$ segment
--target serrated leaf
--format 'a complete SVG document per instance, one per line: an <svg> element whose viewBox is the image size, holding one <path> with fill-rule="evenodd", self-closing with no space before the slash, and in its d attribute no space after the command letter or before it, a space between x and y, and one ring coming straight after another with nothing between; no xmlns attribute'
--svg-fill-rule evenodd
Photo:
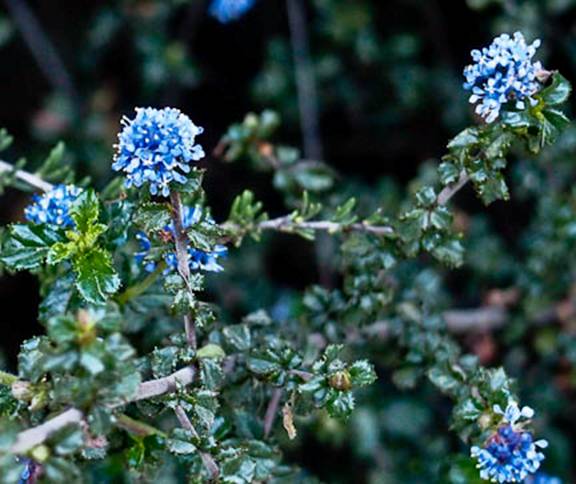
<svg viewBox="0 0 576 484"><path fill-rule="evenodd" d="M49 249L47 256L47 263L50 265L54 265L59 263L72 257L72 255L76 252L77 248L76 244L73 242L58 242Z"/></svg>
<svg viewBox="0 0 576 484"><path fill-rule="evenodd" d="M370 385L375 382L377 378L373 365L369 361L365 360L360 360L353 363L348 369L353 386L365 386Z"/></svg>
<svg viewBox="0 0 576 484"><path fill-rule="evenodd" d="M134 222L146 232L150 232L163 230L171 221L170 209L166 204L158 203L146 203L139 207L135 217Z"/></svg>
<svg viewBox="0 0 576 484"><path fill-rule="evenodd" d="M18 270L38 268L45 260L51 247L58 242L62 240L61 234L46 225L30 225L18 224L12 226L10 232L10 237L4 249L4 253L1 259L8 268Z"/></svg>
<svg viewBox="0 0 576 484"><path fill-rule="evenodd" d="M457 181L459 177L459 171L458 167L454 164L449 162L444 162L439 165L438 170L440 176L440 180L443 185L448 185Z"/></svg>
<svg viewBox="0 0 576 484"><path fill-rule="evenodd" d="M227 343L234 348L234 350L241 352L246 351L250 349L252 345L251 333L249 327L245 324L238 325L234 325L228 326L223 329L223 334L225 338Z"/></svg>
<svg viewBox="0 0 576 484"><path fill-rule="evenodd" d="M551 85L542 90L540 94L547 105L558 105L564 103L568 98L572 89L569 81L560 74L556 72L553 76Z"/></svg>
<svg viewBox="0 0 576 484"><path fill-rule="evenodd" d="M448 144L448 149L459 149L467 147L476 144L478 141L478 132L477 128L467 128L461 132L454 137Z"/></svg>
<svg viewBox="0 0 576 484"><path fill-rule="evenodd" d="M76 285L83 298L92 303L101 304L105 302L108 296L116 292L120 286L120 280L112 265L111 255L104 250L99 248L95 248L77 256L74 261L74 268L76 275Z"/></svg>
<svg viewBox="0 0 576 484"><path fill-rule="evenodd" d="M70 217L74 220L76 229L80 233L86 233L97 223L100 211L99 202L97 195L93 190L89 189L83 191L75 200L70 209Z"/></svg>
<svg viewBox="0 0 576 484"><path fill-rule="evenodd" d="M327 408L329 415L335 418L344 419L348 418L354 409L355 407L355 400L353 394L350 392L334 392L335 396L328 403L326 408Z"/></svg>

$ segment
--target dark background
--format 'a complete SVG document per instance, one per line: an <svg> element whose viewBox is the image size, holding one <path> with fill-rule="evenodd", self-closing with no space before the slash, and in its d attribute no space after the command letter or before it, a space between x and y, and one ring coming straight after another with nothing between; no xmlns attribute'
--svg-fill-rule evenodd
<svg viewBox="0 0 576 484"><path fill-rule="evenodd" d="M111 178L110 164L121 115L130 114L135 106L176 106L206 130L199 140L209 155L228 126L253 110L276 109L284 120L276 138L286 144L301 145L296 86L289 41L290 30L283 0L261 0L242 18L225 26L207 14L207 1L129 1L46 0L42 1L0 0L0 125L16 137L13 146L0 157L9 163L25 156L33 169L59 139L68 146L67 158L80 176L89 175L100 188ZM529 41L539 36L544 44L538 55L548 69L559 69L567 78L576 78L576 2L569 0L386 0L359 1L320 0L305 2L310 46L319 94L321 136L325 161L339 172L342 181L370 193L384 175L404 184L416 175L424 162L442 156L447 140L473 120L462 85L462 68L470 61L469 50L487 45L496 33L522 30ZM0 280L0 353L13 368L20 341L44 330L36 321L37 287L33 276L4 274ZM281 197L270 188L270 175L248 171L244 165L228 165L210 156L201 163L208 169L206 189L216 220L225 217L231 201L243 188L251 187L274 215L286 212ZM280 240L268 247L265 257L266 276L272 283L294 291L318 281L313 252L307 243L290 240L290 250ZM532 216L532 205L518 202L500 203L484 210L470 193L464 194L457 202L470 213L486 210L504 240L513 241ZM3 224L20 219L28 196L9 189L0 198L0 217ZM43 34L33 33L39 44L32 46L22 38L21 4L28 7ZM300 457L307 464L321 468L331 464L308 456L306 448ZM64 72L50 63L52 47L62 61ZM30 17L24 19L24 28L30 28Z"/></svg>

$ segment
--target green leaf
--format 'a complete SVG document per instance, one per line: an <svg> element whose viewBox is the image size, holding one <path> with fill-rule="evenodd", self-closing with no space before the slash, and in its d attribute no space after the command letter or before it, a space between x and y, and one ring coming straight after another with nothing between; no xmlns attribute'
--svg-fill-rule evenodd
<svg viewBox="0 0 576 484"><path fill-rule="evenodd" d="M513 128L526 128L530 126L533 121L528 111L503 111L501 114L501 119L504 124Z"/></svg>
<svg viewBox="0 0 576 484"><path fill-rule="evenodd" d="M348 370L351 378L352 384L356 386L366 386L371 384L375 382L377 378L373 365L369 361L365 360L360 360L355 362L350 366Z"/></svg>
<svg viewBox="0 0 576 484"><path fill-rule="evenodd" d="M18 224L12 226L10 230L10 236L4 249L4 253L1 259L8 268L18 270L38 268L45 260L52 245L62 240L62 235L58 232L46 225L30 225Z"/></svg>
<svg viewBox="0 0 576 484"><path fill-rule="evenodd" d="M456 239L449 239L442 242L432 249L432 254L440 261L452 267L458 267L463 263L464 255L464 248L460 240Z"/></svg>
<svg viewBox="0 0 576 484"><path fill-rule="evenodd" d="M201 380L204 386L208 390L215 391L219 389L223 382L224 378L221 362L215 359L200 359L201 373Z"/></svg>
<svg viewBox="0 0 576 484"><path fill-rule="evenodd" d="M92 375L97 375L105 370L105 366L101 359L96 355L89 351L83 351L81 354L79 364L84 368Z"/></svg>
<svg viewBox="0 0 576 484"><path fill-rule="evenodd" d="M58 277L53 281L49 281L43 284L43 292L44 297L40 305L39 311L41 319L46 321L52 317L58 315L65 313L72 296L74 289L74 277L70 270L65 275Z"/></svg>
<svg viewBox="0 0 576 484"><path fill-rule="evenodd" d="M57 343L62 344L74 341L76 338L78 325L76 319L69 315L59 315L47 321L47 328L50 338Z"/></svg>
<svg viewBox="0 0 576 484"><path fill-rule="evenodd" d="M104 250L99 248L95 248L76 257L74 261L74 269L76 273L76 285L83 298L92 303L101 304L105 302L108 296L116 292L120 286L120 280L112 265L111 255Z"/></svg>
<svg viewBox="0 0 576 484"><path fill-rule="evenodd" d="M78 450L82 446L84 442L84 434L81 428L72 428L63 430L57 437L58 441L54 448L56 453L63 456L72 454Z"/></svg>
<svg viewBox="0 0 576 484"><path fill-rule="evenodd" d="M484 204L488 205L498 200L509 200L509 191L504 176L500 173L494 173L479 187L479 194Z"/></svg>
<svg viewBox="0 0 576 484"><path fill-rule="evenodd" d="M357 220L357 216L353 212L356 205L356 198L349 198L344 204L337 207L334 215L332 219L335 222L345 225L352 224Z"/></svg>
<svg viewBox="0 0 576 484"><path fill-rule="evenodd" d="M197 449L195 445L191 442L193 439L191 432L181 429L176 428L173 432L173 437L169 439L167 443L169 451L174 454L181 455L187 455L196 453Z"/></svg>
<svg viewBox="0 0 576 484"><path fill-rule="evenodd" d="M4 151L6 149L11 145L13 141L13 137L8 133L6 129L2 128L1 130L0 128L0 151Z"/></svg>
<svg viewBox="0 0 576 484"><path fill-rule="evenodd" d="M47 263L51 265L57 264L72 257L73 253L74 255L77 250L77 245L73 242L58 242L51 247L48 253L47 258Z"/></svg>
<svg viewBox="0 0 576 484"><path fill-rule="evenodd" d="M241 324L237 325L226 326L223 330L223 334L225 338L227 343L235 350L241 352L246 351L250 349L252 345L252 340L250 331L249 327L245 324Z"/></svg>
<svg viewBox="0 0 576 484"><path fill-rule="evenodd" d="M335 395L328 403L326 407L330 416L335 418L344 419L348 418L354 409L355 405L355 400L353 394L350 392L339 392L334 391Z"/></svg>
<svg viewBox="0 0 576 484"><path fill-rule="evenodd" d="M468 398L458 404L454 409L454 417L457 419L461 419L470 421L474 421L478 419L482 413L482 409L477 406L475 402L472 399Z"/></svg>
<svg viewBox="0 0 576 484"><path fill-rule="evenodd" d="M457 181L459 176L459 171L458 167L454 164L449 162L444 162L439 165L438 170L440 176L440 180L443 185L448 185Z"/></svg>
<svg viewBox="0 0 576 484"><path fill-rule="evenodd" d="M146 232L150 232L163 230L166 226L170 224L171 220L170 210L168 205L161 203L146 203L139 207L135 217L134 222Z"/></svg>
<svg viewBox="0 0 576 484"><path fill-rule="evenodd" d="M567 79L560 74L556 72L553 76L551 85L547 87L540 92L540 95L547 105L558 105L564 103L568 98L571 92L571 85Z"/></svg>
<svg viewBox="0 0 576 484"><path fill-rule="evenodd" d="M93 190L89 189L82 192L77 198L70 209L70 217L75 221L76 230L80 233L87 233L92 226L97 223L100 211L99 202L97 195Z"/></svg>
<svg viewBox="0 0 576 484"><path fill-rule="evenodd" d="M467 128L461 132L454 137L448 144L448 149L459 149L468 147L477 143L478 141L478 132L477 128Z"/></svg>
<svg viewBox="0 0 576 484"><path fill-rule="evenodd" d="M40 168L35 173L42 178L48 178L53 179L55 173L61 174L66 172L67 168L62 166L62 162L64 157L66 147L64 142L60 141L52 149Z"/></svg>
<svg viewBox="0 0 576 484"><path fill-rule="evenodd" d="M442 368L434 367L429 370L427 374L431 382L442 391L449 393L456 389L460 385L460 381L455 378L452 374Z"/></svg>
<svg viewBox="0 0 576 484"><path fill-rule="evenodd" d="M224 351L221 346L215 344L209 343L201 348L197 351L197 355L199 359L204 359L208 358L217 359L223 359L226 355Z"/></svg>

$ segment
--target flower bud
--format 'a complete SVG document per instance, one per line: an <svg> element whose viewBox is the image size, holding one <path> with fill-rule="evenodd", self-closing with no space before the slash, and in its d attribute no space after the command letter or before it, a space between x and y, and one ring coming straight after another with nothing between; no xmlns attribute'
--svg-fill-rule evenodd
<svg viewBox="0 0 576 484"><path fill-rule="evenodd" d="M343 370L337 372L330 376L329 381L330 386L335 389L341 391L347 391L351 390L352 384L349 372L347 370Z"/></svg>

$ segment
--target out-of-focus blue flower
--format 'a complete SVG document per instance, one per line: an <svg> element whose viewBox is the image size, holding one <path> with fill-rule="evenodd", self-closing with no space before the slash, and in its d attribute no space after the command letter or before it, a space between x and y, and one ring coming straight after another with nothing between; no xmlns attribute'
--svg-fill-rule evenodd
<svg viewBox="0 0 576 484"><path fill-rule="evenodd" d="M524 484L563 484L560 478L549 476L543 472L539 472L532 476L528 476L524 482Z"/></svg>
<svg viewBox="0 0 576 484"><path fill-rule="evenodd" d="M516 402L510 402L504 412L497 404L494 408L494 413L502 415L502 422L494 433L485 443L483 447L473 446L470 455L478 461L477 466L480 470L480 478L500 483L509 482L521 482L539 469L541 463L545 457L539 449L546 448L548 444L545 440L534 441L531 433L522 428L534 416L534 411L529 407L519 408Z"/></svg>
<svg viewBox="0 0 576 484"><path fill-rule="evenodd" d="M507 34L503 34L493 40L491 45L481 50L472 50L471 53L474 63L464 69L465 82L464 88L471 91L470 102L477 105L475 111L490 124L498 117L502 106L510 101L515 102L516 109L524 109L526 100L532 104L534 100L531 96L537 92L540 86L537 77L538 72L542 70L541 62L532 63L532 58L540 44L540 40L536 40L529 46L520 32L516 32L512 37Z"/></svg>
<svg viewBox="0 0 576 484"><path fill-rule="evenodd" d="M36 482L37 474L38 470L37 465L33 460L29 459L23 459L25 466L23 470L20 475L19 479L18 484L28 484L33 481Z"/></svg>
<svg viewBox="0 0 576 484"><path fill-rule="evenodd" d="M50 224L65 227L71 227L75 224L70 216L69 211L72 205L82 191L81 189L72 185L58 185L48 192L41 195L36 195L33 197L34 203L28 206L25 210L25 216L28 221L37 224Z"/></svg>
<svg viewBox="0 0 576 484"><path fill-rule="evenodd" d="M252 8L256 1L257 0L213 0L209 10L210 14L222 23L228 23L239 18Z"/></svg>
<svg viewBox="0 0 576 484"><path fill-rule="evenodd" d="M190 247L188 253L188 257L189 265L191 270L200 270L216 272L222 271L223 267L218 263L218 259L227 254L227 248L221 245L217 245L209 252ZM136 259L139 263L143 263L146 271L151 272L156 269L156 262L146 259L152 246L151 241L145 233L139 232L136 236L140 244L140 251L135 254ZM200 208L196 207L183 207L182 216L182 223L185 230L200 221L202 214ZM167 266L165 273L176 271L178 267L177 257L175 252L168 252L164 257ZM165 233L173 240L175 232L173 224L169 224L164 229ZM213 223L209 219L208 223Z"/></svg>
<svg viewBox="0 0 576 484"><path fill-rule="evenodd" d="M122 122L124 127L119 135L119 141L117 145L117 153L112 168L117 171L122 171L126 176L126 187L140 187L148 183L151 195L168 196L174 182L182 184L186 182L186 174L190 172L190 163L199 160L204 157L204 151L200 145L195 144L195 137L202 133L203 129L195 125L190 118L174 108L155 109L151 108L136 108L136 118L131 120L124 116Z"/></svg>

